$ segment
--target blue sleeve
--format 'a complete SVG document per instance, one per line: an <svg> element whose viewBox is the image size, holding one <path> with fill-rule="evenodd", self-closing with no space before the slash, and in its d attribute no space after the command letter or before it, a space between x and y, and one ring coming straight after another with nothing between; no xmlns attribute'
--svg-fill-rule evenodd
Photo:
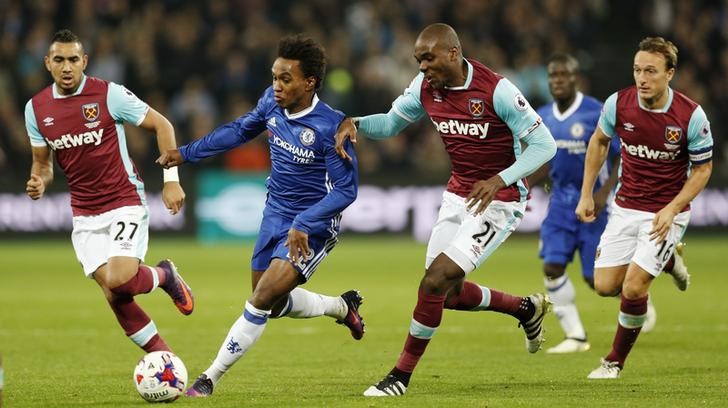
<svg viewBox="0 0 728 408"><path fill-rule="evenodd" d="M712 160L712 156L713 140L709 122L705 113L699 105L693 113L689 122L688 129L688 153L691 164L701 164L706 163Z"/></svg>
<svg viewBox="0 0 728 408"><path fill-rule="evenodd" d="M392 107L387 114L379 114L371 115L359 118L358 126L358 130L366 136L375 139L382 139L394 136L411 123L415 122L425 115L425 111L420 100L420 92L424 74L420 73L412 80L410 84L398 98L393 102Z"/></svg>
<svg viewBox="0 0 728 408"><path fill-rule="evenodd" d="M504 121L515 137L520 140L527 135L541 123L541 119L515 85L513 85L507 78L502 78L496 86L493 96L493 103L494 109L499 118Z"/></svg>
<svg viewBox="0 0 728 408"><path fill-rule="evenodd" d="M253 139L266 129L265 113L272 100L272 91L269 87L264 94L259 100L255 108L246 114L233 121L223 125L217 128L203 137L179 148L181 154L185 161L194 163L206 158L229 150Z"/></svg>
<svg viewBox="0 0 728 408"><path fill-rule="evenodd" d="M546 126L540 122L539 117L536 127L528 132L520 139L527 144L526 148L513 164L499 173L506 186L511 185L521 179L531 174L554 157L557 150L556 144L550 132Z"/></svg>
<svg viewBox="0 0 728 408"><path fill-rule="evenodd" d="M107 96L107 106L112 117L115 121L128 122L138 127L144 119L150 107L133 93L123 86L110 82L108 87Z"/></svg>
<svg viewBox="0 0 728 408"><path fill-rule="evenodd" d="M30 141L31 146L36 147L43 147L48 145L45 140L39 131L31 99L26 103L24 115L25 117L25 124L26 128Z"/></svg>
<svg viewBox="0 0 728 408"><path fill-rule="evenodd" d="M611 138L615 135L616 117L616 113L617 93L613 93L605 102L603 106L601 114L599 119L598 126L602 131L605 135Z"/></svg>
<svg viewBox="0 0 728 408"><path fill-rule="evenodd" d="M317 203L295 217L292 228L309 234L311 225L331 219L340 213L356 199L358 188L358 162L352 144L347 142L346 151L353 160L349 161L341 158L334 149L333 134L325 147L325 160L327 171L327 183L330 187L329 193Z"/></svg>

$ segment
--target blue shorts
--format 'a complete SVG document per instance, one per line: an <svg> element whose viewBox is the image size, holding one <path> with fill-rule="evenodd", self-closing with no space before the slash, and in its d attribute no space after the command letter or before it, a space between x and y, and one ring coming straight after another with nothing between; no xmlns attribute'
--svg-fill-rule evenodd
<svg viewBox="0 0 728 408"><path fill-rule="evenodd" d="M284 245L286 241L293 219L275 213L267 207L265 208L259 234L252 257L252 271L265 271L273 259L278 258L291 261L288 257L289 249ZM309 279L317 267L337 243L338 228L338 222L333 222L337 227L310 231L308 238L310 251L305 260L300 260L295 264L290 262L301 275L305 281Z"/></svg>
<svg viewBox="0 0 728 408"><path fill-rule="evenodd" d="M585 280L593 281L595 255L602 234L606 226L608 218L608 212L603 210L593 223L583 223L578 220L574 212L574 207L561 205L550 202L549 209L540 231L541 248L539 256L547 263L562 265L567 265L573 260L574 254L578 249L582 267L582 274Z"/></svg>

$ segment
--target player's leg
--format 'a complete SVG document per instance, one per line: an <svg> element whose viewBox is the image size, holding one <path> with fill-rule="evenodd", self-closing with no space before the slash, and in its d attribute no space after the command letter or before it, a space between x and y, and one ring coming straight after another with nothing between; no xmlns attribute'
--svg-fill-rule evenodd
<svg viewBox="0 0 728 408"><path fill-rule="evenodd" d="M186 394L193 397L205 397L212 394L214 386L225 373L230 369L261 336L265 328L272 307L284 297L303 280L301 275L288 260L275 258L257 283L255 290L245 304L243 314L234 322L220 348L216 357L209 368L202 373L188 390Z"/></svg>
<svg viewBox="0 0 728 408"><path fill-rule="evenodd" d="M587 341L586 333L580 318L575 301L576 295L574 286L569 276L566 272L566 265L572 261L573 255L579 246L579 229L581 225L573 216L573 210L566 214L555 210L551 206L549 216L542 226L540 244L541 248L540 255L543 260L544 284L548 294L553 304L553 310L565 335L565 339L558 344L546 350L547 353L556 354L587 351L591 347ZM593 271L593 252L590 266ZM564 224L573 219L573 224ZM551 217L557 217L558 221L551 219ZM598 235L595 239L598 243Z"/></svg>
<svg viewBox="0 0 728 408"><path fill-rule="evenodd" d="M400 360L408 353L405 361L401 361L380 381L363 392L365 396L395 396L404 394L409 383L409 378L419 357L424 353L424 349L439 325L446 295L437 295L422 293L422 283L428 273L445 273L448 264L453 267L452 261L442 254L458 231L464 215L462 199L451 193L445 191L436 223L433 228L428 245L425 263L425 275L422 279L418 293L418 299L410 325L410 330L405 343L405 350L400 355ZM453 273L455 282L452 282L453 286L460 287L459 276L465 276L461 269L462 275L457 274L457 270ZM462 289L469 292L471 288L467 287ZM398 377L392 373L399 373ZM413 368L405 367L406 364Z"/></svg>
<svg viewBox="0 0 728 408"><path fill-rule="evenodd" d="M404 394L409 383L411 375L430 341L440 324L443 312L444 304L448 291L460 284L465 276L465 272L445 254L440 254L426 271L420 283L418 293L418 300L416 304L404 348L394 368L378 383L369 387L364 393L365 396L395 396Z"/></svg>
<svg viewBox="0 0 728 408"><path fill-rule="evenodd" d="M330 296L312 292L297 286L283 299L273 306L270 317L311 318L321 316L328 316L334 318L339 323L346 325L355 339L361 339L364 333L364 324L358 311L363 300L358 291L354 290L345 291L341 296ZM278 249L278 242L284 240L291 222L273 213L265 213L259 236L254 251L252 263L252 286L254 290L277 250L281 251L278 255L285 258L285 247ZM337 241L336 234L332 234L328 229L312 230L309 234L309 246L314 252L311 267L307 269L312 273L315 268L333 249Z"/></svg>
<svg viewBox="0 0 728 408"><path fill-rule="evenodd" d="M588 379L611 379L618 378L621 371L624 367L625 360L636 340L647 317L647 303L649 286L655 277L634 263L630 263L627 269L621 293L620 310L618 316L618 324L610 353L603 359L599 367L594 370L588 375ZM596 277L600 274L602 270L597 270Z"/></svg>
<svg viewBox="0 0 728 408"><path fill-rule="evenodd" d="M78 259L82 266L87 277L95 279L102 291L124 332L135 344L146 351L169 350L169 348L160 337L154 323L135 302L132 294L118 294L111 291L110 286L117 283L110 277L114 276L109 270L108 260L114 237L109 235L109 231L119 211L114 210L94 217L78 216L73 218L72 242ZM146 250L146 241L137 239L130 242L130 250L142 257ZM134 275L129 271L139 266L139 259L132 257L124 257L128 275Z"/></svg>
<svg viewBox="0 0 728 408"><path fill-rule="evenodd" d="M466 274L478 267L498 248L517 227L525 210L525 203L493 201L482 215L475 216L465 213L459 229L444 253L464 270ZM542 321L545 314L550 310L551 304L547 295L541 293L525 297L515 296L465 280L458 289L449 293L445 305L449 309L474 311L485 310L508 314L518 319L526 334L526 348L531 353L538 351L543 341Z"/></svg>
<svg viewBox="0 0 728 408"><path fill-rule="evenodd" d="M137 303L132 296L124 295L118 295L112 292L107 288L99 284L104 295L117 320L124 331L126 336L135 344L147 352L158 351L171 351L158 332L155 324Z"/></svg>
<svg viewBox="0 0 728 408"><path fill-rule="evenodd" d="M690 282L690 275L683 259L683 253L685 245L683 242L678 243L674 252L670 259L665 265L664 272L672 276L675 286L681 291L687 290Z"/></svg>
<svg viewBox="0 0 728 408"><path fill-rule="evenodd" d="M148 246L148 213L146 208L142 206L130 206L113 210L103 216L111 217L108 233L108 267L94 275L96 280L116 294L124 296L134 296L138 294L147 293L158 287L162 288L172 299L179 311L185 315L191 314L194 308L194 299L189 287L180 275L171 260L163 260L155 267L149 266L142 263Z"/></svg>
<svg viewBox="0 0 728 408"><path fill-rule="evenodd" d="M647 317L648 299L649 286L654 278L660 275L665 264L677 245L688 223L690 216L689 212L679 214L673 219L673 224L664 242L656 243L650 240L650 232L652 228L652 215L648 213L640 213L633 211L631 216L633 224L637 226L638 232L636 246L632 261L627 269L622 288L619 321L611 352L604 358L601 366L591 372L588 377L592 379L617 378L624 367L625 361L641 330ZM597 287L601 271L598 267L595 274Z"/></svg>

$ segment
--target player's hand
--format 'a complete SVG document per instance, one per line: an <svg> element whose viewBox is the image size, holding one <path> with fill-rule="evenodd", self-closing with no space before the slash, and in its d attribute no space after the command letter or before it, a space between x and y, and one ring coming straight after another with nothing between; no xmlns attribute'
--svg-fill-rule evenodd
<svg viewBox="0 0 728 408"><path fill-rule="evenodd" d="M285 246L289 248L289 257L293 264L297 264L304 261L308 258L310 249L308 243L308 234L290 227L285 245Z"/></svg>
<svg viewBox="0 0 728 408"><path fill-rule="evenodd" d="M590 196L581 196L576 208L575 213L578 219L582 222L588 223L593 222L596 218L595 205L594 201L593 196L589 195Z"/></svg>
<svg viewBox="0 0 728 408"><path fill-rule="evenodd" d="M335 149L338 155L344 159L351 161L352 159L346 151L344 147L347 139L351 140L352 143L356 144L357 129L352 118L348 117L342 121L337 130L335 137Z"/></svg>
<svg viewBox="0 0 728 408"><path fill-rule="evenodd" d="M155 162L159 164L162 168L168 169L172 167L178 166L184 163L184 159L178 149L170 149L160 155L160 156Z"/></svg>
<svg viewBox="0 0 728 408"><path fill-rule="evenodd" d="M665 207L655 214L652 223L653 228L650 232L650 240L659 243L665 241L672 225L676 212L669 207Z"/></svg>
<svg viewBox="0 0 728 408"><path fill-rule="evenodd" d="M26 184L26 193L31 199L36 200L40 198L44 195L45 188L45 184L40 176L36 174L31 174L30 178Z"/></svg>
<svg viewBox="0 0 728 408"><path fill-rule="evenodd" d="M486 180L481 180L475 183L470 193L466 199L467 210L470 211L478 204L474 212L474 216L483 212L491 202L498 191L505 187L505 183L499 175L496 175Z"/></svg>
<svg viewBox="0 0 728 408"><path fill-rule="evenodd" d="M170 214L174 215L178 213L182 208L184 204L185 198L185 193L181 186L179 182L173 181L165 182L163 188L163 194L162 198L164 203Z"/></svg>

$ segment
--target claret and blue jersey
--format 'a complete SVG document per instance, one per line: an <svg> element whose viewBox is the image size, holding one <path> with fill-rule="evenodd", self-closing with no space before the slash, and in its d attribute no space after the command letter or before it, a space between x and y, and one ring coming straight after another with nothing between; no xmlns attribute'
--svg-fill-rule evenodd
<svg viewBox="0 0 728 408"><path fill-rule="evenodd" d="M204 137L178 149L186 161L196 162L202 159L228 150L251 140L266 130L270 149L271 163L271 172L267 181L268 195L266 212L271 212L292 220L294 228L310 234L315 231L331 229L338 232L338 215L356 199L358 182L357 163L355 154L351 144L347 144L347 151L352 158L350 162L339 157L334 150L334 135L344 116L314 96L311 106L299 112L292 114L278 106L273 97L273 90L270 86L263 94L254 109L235 120L219 127Z"/></svg>

